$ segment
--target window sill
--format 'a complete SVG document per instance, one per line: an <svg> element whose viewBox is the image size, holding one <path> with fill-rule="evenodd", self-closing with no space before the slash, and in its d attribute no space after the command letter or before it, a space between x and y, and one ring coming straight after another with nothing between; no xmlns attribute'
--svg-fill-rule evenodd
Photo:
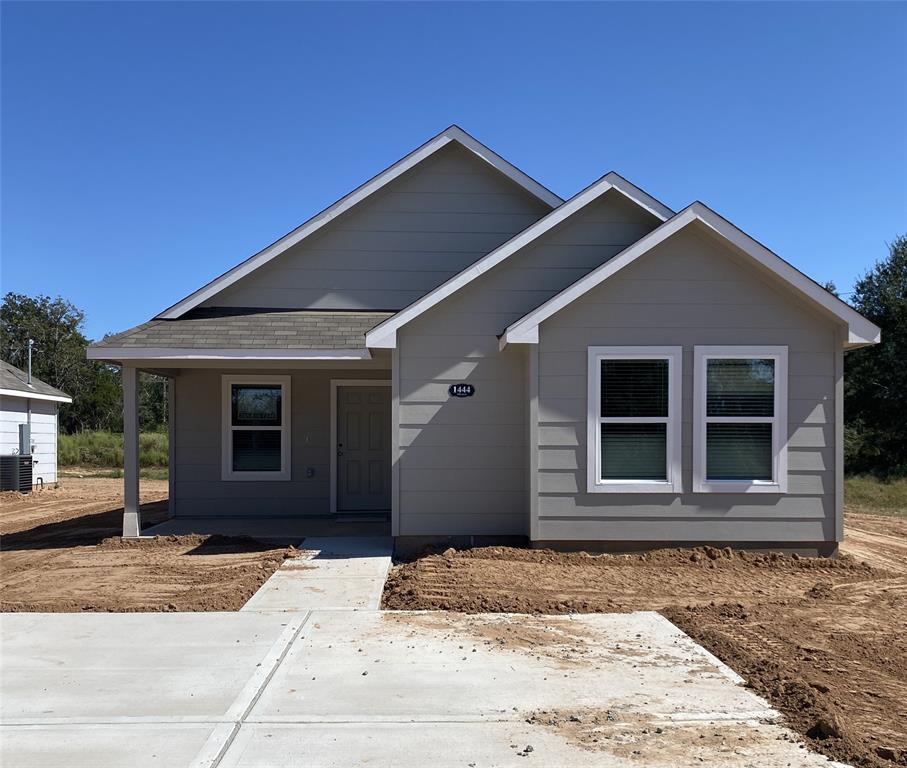
<svg viewBox="0 0 907 768"><path fill-rule="evenodd" d="M750 482L728 481L703 481L694 484L694 493L725 493L729 494L754 493L782 494L787 492L786 484L774 482Z"/></svg>
<svg viewBox="0 0 907 768"><path fill-rule="evenodd" d="M611 481L588 484L587 493L620 493L624 494L631 493L648 494L657 493L678 494L683 491L670 481L657 482L641 481Z"/></svg>
<svg viewBox="0 0 907 768"><path fill-rule="evenodd" d="M288 481L291 479L289 471L271 472L230 472L223 472L221 479L223 481L251 482L274 481Z"/></svg>

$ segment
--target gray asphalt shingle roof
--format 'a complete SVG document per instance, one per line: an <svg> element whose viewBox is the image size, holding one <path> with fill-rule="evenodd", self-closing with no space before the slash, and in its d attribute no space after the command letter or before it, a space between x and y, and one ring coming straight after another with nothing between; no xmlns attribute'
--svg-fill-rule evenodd
<svg viewBox="0 0 907 768"><path fill-rule="evenodd" d="M27 373L11 364L0 360L0 389L21 392L24 398L30 394L69 398L70 396L33 376L31 384L27 384Z"/></svg>
<svg viewBox="0 0 907 768"><path fill-rule="evenodd" d="M182 348L215 349L365 349L365 332L393 315L393 312L377 312L243 309L237 308L194 309L176 320L155 319L91 345L96 348Z"/></svg>

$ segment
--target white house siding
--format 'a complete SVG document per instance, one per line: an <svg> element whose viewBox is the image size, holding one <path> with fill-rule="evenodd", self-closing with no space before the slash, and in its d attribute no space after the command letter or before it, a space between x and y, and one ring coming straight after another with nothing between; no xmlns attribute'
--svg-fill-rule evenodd
<svg viewBox="0 0 907 768"><path fill-rule="evenodd" d="M36 483L40 477L45 484L55 483L57 479L57 447L58 435L57 404L51 401L31 399L31 441L34 448L33 456L35 463L33 469L33 476ZM27 400L23 398L3 396L0 400L0 454L7 455L18 452L19 442L19 424L27 424Z"/></svg>
<svg viewBox="0 0 907 768"><path fill-rule="evenodd" d="M174 516L277 516L298 517L327 515L330 511L330 379L389 379L390 371L386 369L362 368L358 369L235 370L183 369L174 380L175 407L174 434L175 473L173 487ZM291 375L291 479L287 481L221 481L222 401L221 377L225 374L248 375ZM306 478L306 467L314 469L314 477Z"/></svg>
<svg viewBox="0 0 907 768"><path fill-rule="evenodd" d="M745 263L728 246L701 232L683 231L541 324L539 331L539 461L538 540L774 542L827 542L835 540L835 421L836 360L841 353L837 323L806 308L801 300ZM692 438L693 345L787 345L789 349L789 494L692 494ZM586 492L587 347L594 345L683 345L682 454L683 494L590 494Z"/></svg>
<svg viewBox="0 0 907 768"><path fill-rule="evenodd" d="M550 208L458 144L448 145L313 235L210 299L202 306L282 308L398 310L411 303L549 212Z"/></svg>
<svg viewBox="0 0 907 768"><path fill-rule="evenodd" d="M497 336L505 327L657 226L661 222L613 190L571 219L400 329L397 336L400 371L399 434L400 438L399 535L524 535L528 533L526 351L514 345L500 352ZM475 384L475 396L460 399L448 396L448 385L461 382Z"/></svg>

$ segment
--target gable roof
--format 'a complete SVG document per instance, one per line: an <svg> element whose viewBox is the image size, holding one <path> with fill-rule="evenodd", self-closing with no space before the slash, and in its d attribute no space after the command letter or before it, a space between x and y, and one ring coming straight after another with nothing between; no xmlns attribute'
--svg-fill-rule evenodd
<svg viewBox="0 0 907 768"><path fill-rule="evenodd" d="M552 298L508 327L500 337L501 348L508 343L538 343L538 325L652 249L692 223L699 222L724 239L810 301L847 324L849 336L844 346L849 348L874 344L880 341L880 329L847 304L702 203L694 202L659 227Z"/></svg>
<svg viewBox="0 0 907 768"><path fill-rule="evenodd" d="M534 241L611 190L616 190L664 222L674 214L672 210L615 172L610 172L575 195L546 216L540 219L482 258L370 331L366 337L367 346L375 348L392 348L396 346L396 331L401 327Z"/></svg>
<svg viewBox="0 0 907 768"><path fill-rule="evenodd" d="M450 143L455 142L471 152L552 208L561 205L562 199L471 136L458 126L452 125L406 156L278 240L159 314L156 319L176 319L298 243L376 192Z"/></svg>
<svg viewBox="0 0 907 768"><path fill-rule="evenodd" d="M33 376L30 385L26 372L4 361L0 361L0 395L4 396L46 400L65 403L72 403L72 397Z"/></svg>
<svg viewBox="0 0 907 768"><path fill-rule="evenodd" d="M383 312L251 309L241 308L197 308L174 320L153 320L121 333L108 337L88 347L88 358L102 360L153 359L167 360L216 359L271 360L278 359L367 359L371 356L365 346L365 332L394 313Z"/></svg>

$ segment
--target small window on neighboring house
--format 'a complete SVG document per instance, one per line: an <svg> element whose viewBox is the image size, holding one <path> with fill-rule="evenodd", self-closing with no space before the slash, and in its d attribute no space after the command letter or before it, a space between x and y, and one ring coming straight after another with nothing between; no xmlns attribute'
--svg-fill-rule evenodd
<svg viewBox="0 0 907 768"><path fill-rule="evenodd" d="M289 418L290 376L258 377L239 377L223 376L223 423L222 480L290 480L289 443Z"/></svg>
<svg viewBox="0 0 907 768"><path fill-rule="evenodd" d="M695 347L694 452L694 492L786 492L787 480L787 347Z"/></svg>
<svg viewBox="0 0 907 768"><path fill-rule="evenodd" d="M590 347L588 351L588 467L587 491L592 492L681 492L680 442L680 402L682 349L678 347Z"/></svg>

